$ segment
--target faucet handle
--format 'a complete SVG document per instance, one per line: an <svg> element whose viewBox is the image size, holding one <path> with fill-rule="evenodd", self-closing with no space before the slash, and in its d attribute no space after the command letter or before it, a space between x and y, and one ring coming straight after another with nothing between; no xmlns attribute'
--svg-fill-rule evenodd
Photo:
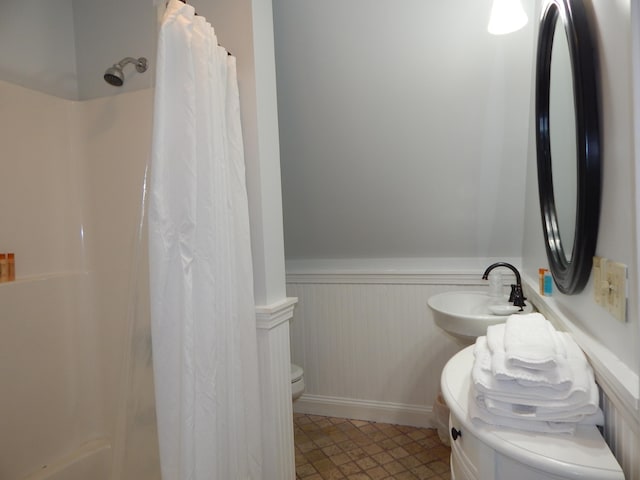
<svg viewBox="0 0 640 480"><path fill-rule="evenodd" d="M525 302L526 298L523 293L522 286L517 284L511 284L511 291L509 299L509 302L513 302L514 306L520 307L519 311L523 311L523 307L526 306Z"/></svg>

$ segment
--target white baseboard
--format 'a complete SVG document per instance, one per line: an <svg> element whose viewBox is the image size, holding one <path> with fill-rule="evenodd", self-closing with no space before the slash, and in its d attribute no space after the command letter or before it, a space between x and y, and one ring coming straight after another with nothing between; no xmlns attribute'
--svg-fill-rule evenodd
<svg viewBox="0 0 640 480"><path fill-rule="evenodd" d="M293 405L294 412L300 413L370 421L427 428L436 428L432 407L415 405L359 400L337 397L303 394Z"/></svg>

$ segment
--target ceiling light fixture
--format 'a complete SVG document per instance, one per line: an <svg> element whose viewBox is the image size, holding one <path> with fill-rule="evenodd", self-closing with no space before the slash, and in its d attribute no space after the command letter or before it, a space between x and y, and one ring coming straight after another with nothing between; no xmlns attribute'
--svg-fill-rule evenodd
<svg viewBox="0 0 640 480"><path fill-rule="evenodd" d="M520 0L494 0L489 21L488 28L489 33L496 35L502 35L516 31L524 27L527 23L528 19Z"/></svg>

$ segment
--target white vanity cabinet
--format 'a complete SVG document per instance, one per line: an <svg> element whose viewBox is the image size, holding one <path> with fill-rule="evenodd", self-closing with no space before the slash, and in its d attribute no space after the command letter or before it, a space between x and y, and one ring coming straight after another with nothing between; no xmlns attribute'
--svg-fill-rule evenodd
<svg viewBox="0 0 640 480"><path fill-rule="evenodd" d="M442 375L442 389L445 400L450 409L451 469L453 480L562 480L570 479L581 480L624 480L623 473L596 426L579 426L575 435L557 434L543 434L513 430L495 426L473 423L467 413L470 388L470 374L473 362L473 346L466 348L451 359L446 365Z"/></svg>
<svg viewBox="0 0 640 480"><path fill-rule="evenodd" d="M483 443L462 425L460 421L456 419L454 415L450 415L450 432L456 432L456 438L451 437L451 468L453 480L479 480L495 478L494 459L495 451Z"/></svg>

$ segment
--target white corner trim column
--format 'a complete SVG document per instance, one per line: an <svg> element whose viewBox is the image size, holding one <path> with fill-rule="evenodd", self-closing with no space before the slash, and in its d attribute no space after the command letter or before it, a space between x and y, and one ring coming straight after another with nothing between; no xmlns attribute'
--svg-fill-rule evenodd
<svg viewBox="0 0 640 480"><path fill-rule="evenodd" d="M256 314L262 419L263 478L268 479L295 480L295 464L291 386L289 321L292 317L297 298L291 297L269 305L256 307Z"/></svg>

